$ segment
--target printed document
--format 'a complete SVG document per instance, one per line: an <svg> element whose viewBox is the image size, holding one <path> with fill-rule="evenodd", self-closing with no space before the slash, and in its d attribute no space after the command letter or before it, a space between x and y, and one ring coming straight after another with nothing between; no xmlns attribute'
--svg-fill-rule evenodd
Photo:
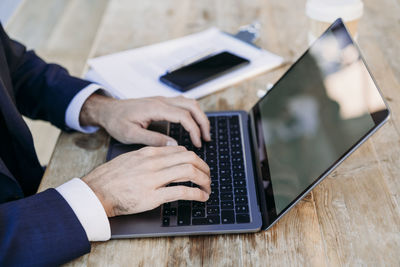
<svg viewBox="0 0 400 267"><path fill-rule="evenodd" d="M283 63L283 59L272 53L242 41L216 28L211 28L202 32L176 39L152 45L100 57L89 60L90 69L85 78L102 85L118 98L134 98L156 96L165 96L170 97L182 94L190 98L199 98L217 91L277 67ZM183 93L160 82L159 77L167 71L189 63L194 60L217 52L228 51L249 60L250 64L214 79Z"/></svg>

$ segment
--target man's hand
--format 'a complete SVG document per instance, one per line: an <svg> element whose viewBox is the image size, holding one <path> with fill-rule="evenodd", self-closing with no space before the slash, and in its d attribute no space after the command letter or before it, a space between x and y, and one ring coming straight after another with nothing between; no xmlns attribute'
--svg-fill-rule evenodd
<svg viewBox="0 0 400 267"><path fill-rule="evenodd" d="M183 147L179 146L168 146L166 147L146 147L136 151L123 154L109 162L102 165L95 169L86 176L82 178L95 193L101 202L105 210L108 217L137 213L153 209L164 203L179 200L185 200L206 201L209 197L211 191L210 186L211 181L210 178L209 168L206 163L199 158L194 152L188 151ZM183 186L174 186L166 187L169 183L182 182L190 181L200 186L198 188L194 188Z"/></svg>
<svg viewBox="0 0 400 267"><path fill-rule="evenodd" d="M119 141L126 144L137 143L154 146L177 145L176 141L170 137L159 133L147 130L147 128L152 121L167 121L181 124L190 134L191 140L195 146L201 147L201 137L206 141L210 141L210 125L207 117L201 109L197 101L181 97L170 98L160 97L143 98L124 100L118 100L96 94L94 94L87 99L82 108L80 116L80 122L83 126L87 125L100 126L106 129L109 134Z"/></svg>

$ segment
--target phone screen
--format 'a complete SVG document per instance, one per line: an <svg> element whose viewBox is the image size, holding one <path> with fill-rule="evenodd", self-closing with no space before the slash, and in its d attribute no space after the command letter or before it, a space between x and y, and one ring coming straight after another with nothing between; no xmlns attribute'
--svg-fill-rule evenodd
<svg viewBox="0 0 400 267"><path fill-rule="evenodd" d="M184 92L192 88L240 67L249 64L249 60L225 51L214 55L204 58L178 69L167 73L160 77L160 81L180 91Z"/></svg>

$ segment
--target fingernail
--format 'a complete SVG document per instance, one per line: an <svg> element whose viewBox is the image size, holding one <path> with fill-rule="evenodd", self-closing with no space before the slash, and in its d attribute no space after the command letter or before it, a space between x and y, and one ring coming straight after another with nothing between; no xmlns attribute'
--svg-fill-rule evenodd
<svg viewBox="0 0 400 267"><path fill-rule="evenodd" d="M177 146L178 145L176 141L174 140L168 140L166 144L166 146Z"/></svg>

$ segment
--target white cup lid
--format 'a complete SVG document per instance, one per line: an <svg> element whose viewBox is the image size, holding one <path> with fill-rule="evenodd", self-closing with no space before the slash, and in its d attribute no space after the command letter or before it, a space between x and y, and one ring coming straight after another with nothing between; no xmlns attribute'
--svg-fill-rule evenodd
<svg viewBox="0 0 400 267"><path fill-rule="evenodd" d="M341 18L345 21L350 21L358 19L362 16L363 12L363 2L360 0L308 0L306 4L306 14L312 19L325 22L332 22L338 18Z"/></svg>

